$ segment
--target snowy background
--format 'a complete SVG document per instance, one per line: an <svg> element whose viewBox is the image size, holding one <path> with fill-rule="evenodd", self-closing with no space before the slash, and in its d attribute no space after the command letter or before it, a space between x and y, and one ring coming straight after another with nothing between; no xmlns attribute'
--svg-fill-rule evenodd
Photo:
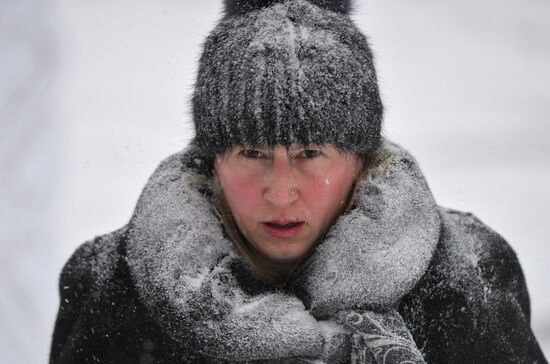
<svg viewBox="0 0 550 364"><path fill-rule="evenodd" d="M114 230L127 222L143 184L161 159L183 148L191 137L189 101L201 42L220 15L221 0L86 0L0 0L0 291L0 363L45 363L58 304L57 281L62 265L78 245L91 237ZM515 249L523 266L532 300L532 325L546 354L550 358L550 247L548 243L550 166L550 2L546 0L441 0L437 1L373 0L361 1L354 16L359 26L370 38L376 55L382 93L387 108L385 135L407 147L417 157L440 204L471 211L503 235Z"/></svg>

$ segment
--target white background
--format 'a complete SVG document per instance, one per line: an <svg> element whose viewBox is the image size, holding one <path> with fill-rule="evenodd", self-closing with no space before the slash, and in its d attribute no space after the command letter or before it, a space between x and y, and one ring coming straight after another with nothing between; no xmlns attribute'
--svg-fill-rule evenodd
<svg viewBox="0 0 550 364"><path fill-rule="evenodd" d="M0 289L0 363L45 363L58 304L57 281L62 265L81 242L118 228L128 221L141 188L160 160L184 147L192 136L189 102L201 43L221 13L221 0L50 0L0 0ZM550 357L550 319L548 217L550 174L550 2L542 0L441 0L437 1L371 0L358 4L354 17L359 27L369 36L375 53L382 94L386 106L385 135L409 149L417 157L439 204L473 212L505 237L515 249L523 266L532 300L532 325L546 355Z"/></svg>

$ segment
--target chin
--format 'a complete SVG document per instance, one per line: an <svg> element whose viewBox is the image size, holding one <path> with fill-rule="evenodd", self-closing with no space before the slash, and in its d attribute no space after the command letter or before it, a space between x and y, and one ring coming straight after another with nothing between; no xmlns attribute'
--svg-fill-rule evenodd
<svg viewBox="0 0 550 364"><path fill-rule="evenodd" d="M278 251L262 252L267 258L276 263L283 264L290 264L295 262L301 259L308 251L305 247L291 251Z"/></svg>

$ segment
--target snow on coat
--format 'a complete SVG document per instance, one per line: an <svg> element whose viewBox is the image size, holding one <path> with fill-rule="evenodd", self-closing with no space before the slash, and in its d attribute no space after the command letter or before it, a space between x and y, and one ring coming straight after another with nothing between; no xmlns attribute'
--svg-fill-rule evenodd
<svg viewBox="0 0 550 364"><path fill-rule="evenodd" d="M360 340L368 341L385 330L382 323L391 322L387 337L397 342L414 343L427 363L491 363L546 362L530 328L528 295L522 271L513 250L502 238L472 215L437 206L413 157L398 146L385 141L383 148L384 161L370 178L360 183L355 209L337 219L322 242L284 288L273 288L257 279L224 232L223 226L212 205L212 176L194 146L163 161L146 185L128 225L113 233L99 237L82 245L63 268L60 284L61 304L52 343L50 363L144 363L215 362L267 360L296 361L309 359L369 362L358 357L360 351L377 342L358 344ZM394 316L380 317L378 312L395 312Z"/></svg>

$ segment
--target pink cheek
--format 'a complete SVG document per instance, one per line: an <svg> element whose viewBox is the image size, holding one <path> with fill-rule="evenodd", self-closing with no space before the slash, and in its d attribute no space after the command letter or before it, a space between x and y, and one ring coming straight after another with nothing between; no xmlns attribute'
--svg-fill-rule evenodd
<svg viewBox="0 0 550 364"><path fill-rule="evenodd" d="M347 196L346 189L348 182L343 176L321 177L315 181L309 184L307 188L303 190L302 197L309 202L310 206L318 210L322 210L324 208L340 206L344 201Z"/></svg>
<svg viewBox="0 0 550 364"><path fill-rule="evenodd" d="M325 177L323 180L322 186L326 191L334 194L341 193L345 189L348 184L348 180L344 173L333 174L331 177Z"/></svg>
<svg viewBox="0 0 550 364"><path fill-rule="evenodd" d="M251 179L247 178L248 179L235 179L229 183L224 183L223 188L227 199L233 212L241 215L239 212L248 213L258 210L261 205L262 196L261 192L261 188L257 183L251 182Z"/></svg>

